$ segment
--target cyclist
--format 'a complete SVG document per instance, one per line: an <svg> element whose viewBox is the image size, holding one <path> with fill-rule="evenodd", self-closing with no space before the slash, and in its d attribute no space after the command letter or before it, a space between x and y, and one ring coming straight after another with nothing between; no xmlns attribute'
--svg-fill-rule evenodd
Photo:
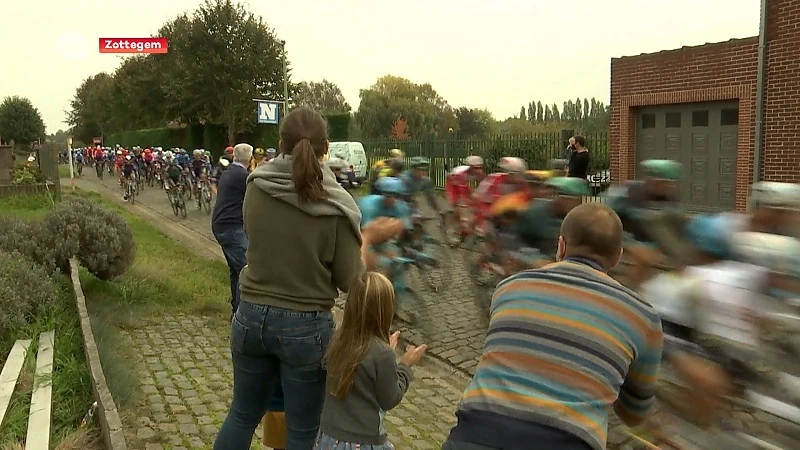
<svg viewBox="0 0 800 450"><path fill-rule="evenodd" d="M679 261L690 254L682 236L685 222L679 222L682 217L677 211L678 188L677 183L682 176L683 168L680 163L670 160L648 160L641 163L641 168L645 174L645 181L629 181L624 185L612 188L605 194L608 198L608 206L615 210L621 219L625 233L624 246L626 253L630 255L634 263L628 278L630 287L637 288L651 274L654 267L665 258L664 252L668 250L673 258Z"/></svg>
<svg viewBox="0 0 800 450"><path fill-rule="evenodd" d="M386 160L376 174L377 180L386 177L399 177L405 170L405 161L401 158L392 158ZM371 193L374 194L378 192L376 188L375 181L371 185Z"/></svg>
<svg viewBox="0 0 800 450"><path fill-rule="evenodd" d="M482 181L485 176L483 158L473 155L464 159L464 165L456 167L448 174L445 183L445 189L448 201L452 209L450 217L450 226L454 227L458 227L459 234L463 236L466 232L467 223L462 223L461 209L466 208L471 208L473 205L472 189L469 184Z"/></svg>
<svg viewBox="0 0 800 450"><path fill-rule="evenodd" d="M123 199L127 201L128 199L127 189L129 183L135 182L135 167L133 159L131 155L124 156L124 161L121 167L121 177L120 181L124 194Z"/></svg>
<svg viewBox="0 0 800 450"><path fill-rule="evenodd" d="M218 164L214 167L211 173L210 181L211 187L213 194L217 195L217 186L220 178L222 174L233 161L232 155L225 154L218 160Z"/></svg>
<svg viewBox="0 0 800 450"><path fill-rule="evenodd" d="M190 164L190 171L196 191L199 192L202 175L207 175L210 171L209 166L205 159L204 151L201 149L195 149L193 152L193 158Z"/></svg>
<svg viewBox="0 0 800 450"><path fill-rule="evenodd" d="M586 180L578 178L556 177L546 181L544 186L553 194L552 198L539 198L534 200L527 209L520 213L515 226L517 235L524 246L537 250L541 256L536 262L535 266L540 266L553 261L556 256L558 240L561 224L565 216L573 209L581 204L583 196L589 195L590 189Z"/></svg>
<svg viewBox="0 0 800 450"><path fill-rule="evenodd" d="M98 164L102 165L105 159L105 155L103 150L99 145L94 149L93 153L93 157L96 165Z"/></svg>
<svg viewBox="0 0 800 450"><path fill-rule="evenodd" d="M269 161L277 156L277 150L274 148L267 148L266 151L265 161Z"/></svg>
<svg viewBox="0 0 800 450"><path fill-rule="evenodd" d="M374 244L365 256L366 269L381 272L391 280L395 280L398 275L397 270L402 270L393 264L394 258L401 256L401 250L397 243L406 234L414 230L411 218L411 211L408 205L403 199L407 195L405 183L397 177L385 177L375 181L379 194L370 194L357 201L362 214L361 229L365 228L374 220L383 217L396 219L400 220L395 234L392 238L384 242ZM408 311L407 305L399 304L397 309L401 311ZM400 312L399 316L405 321L411 319ZM398 302L402 302L403 296L399 296Z"/></svg>
<svg viewBox="0 0 800 450"><path fill-rule="evenodd" d="M180 186L180 182L183 171L178 158L173 156L171 151L166 152L166 161L167 165L165 173L165 190L169 190L171 188L177 188Z"/></svg>
<svg viewBox="0 0 800 450"><path fill-rule="evenodd" d="M126 159L122 149L121 148L116 151L115 164L115 168L117 176L121 177L122 175L122 167L124 164Z"/></svg>
<svg viewBox="0 0 800 450"><path fill-rule="evenodd" d="M74 153L74 160L77 171L79 175L83 172L82 171L84 160L84 156L82 151L78 150L77 149Z"/></svg>
<svg viewBox="0 0 800 450"><path fill-rule="evenodd" d="M254 170L264 161L266 153L263 148L256 148L253 153L253 156L251 160L249 169L251 173Z"/></svg>
<svg viewBox="0 0 800 450"><path fill-rule="evenodd" d="M484 218L487 217L491 205L501 197L514 192L527 191L528 184L524 174L528 169L527 164L523 159L516 157L504 157L500 159L498 164L499 172L488 175L482 180L476 189L473 196L477 205L475 224L482 224Z"/></svg>
<svg viewBox="0 0 800 450"><path fill-rule="evenodd" d="M429 172L430 162L428 158L421 156L416 156L411 159L411 171L406 171L401 173L399 178L405 183L408 196L407 200L409 204L413 209L418 210L414 196L422 192L431 208L431 209L441 214L440 209L435 197L434 186L429 177Z"/></svg>
<svg viewBox="0 0 800 450"><path fill-rule="evenodd" d="M379 178L382 170L390 166L392 160L400 159L402 160L405 156L404 152L399 149L390 149L389 152L389 157L385 159L380 160L375 163L370 170L370 182L373 183Z"/></svg>

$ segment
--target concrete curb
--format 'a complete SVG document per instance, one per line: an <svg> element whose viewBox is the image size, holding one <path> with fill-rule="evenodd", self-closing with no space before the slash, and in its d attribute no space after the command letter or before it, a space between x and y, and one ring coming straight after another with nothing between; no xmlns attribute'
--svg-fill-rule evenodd
<svg viewBox="0 0 800 450"><path fill-rule="evenodd" d="M73 257L70 261L71 278L84 341L85 357L90 369L90 375L95 398L97 402L97 415L102 431L104 441L107 449L114 450L127 450L127 445L120 416L107 384L91 325L91 321L88 312L85 299L79 279L79 268L76 260Z"/></svg>

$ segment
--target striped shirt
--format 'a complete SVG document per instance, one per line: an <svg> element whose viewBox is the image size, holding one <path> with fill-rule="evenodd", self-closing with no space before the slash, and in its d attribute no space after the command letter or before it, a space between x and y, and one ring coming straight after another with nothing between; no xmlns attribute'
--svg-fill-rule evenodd
<svg viewBox="0 0 800 450"><path fill-rule="evenodd" d="M492 300L491 318L482 358L470 383L463 394L457 413L459 420L451 435L451 439L504 449L530 448L531 430L550 429L580 439L592 449L606 449L608 421L612 405L624 422L644 418L654 404L663 342L661 323L657 313L634 292L622 286L589 261L571 258L539 269L521 272L506 279L499 284Z"/></svg>

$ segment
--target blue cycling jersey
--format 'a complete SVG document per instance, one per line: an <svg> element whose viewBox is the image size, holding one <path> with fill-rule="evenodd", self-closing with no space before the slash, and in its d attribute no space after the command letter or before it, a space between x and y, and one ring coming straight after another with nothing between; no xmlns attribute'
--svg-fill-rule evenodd
<svg viewBox="0 0 800 450"><path fill-rule="evenodd" d="M411 217L411 211L407 203L401 200L396 199L392 207L387 207L384 201L384 197L380 195L369 195L360 199L358 204L362 214L361 227L363 228L375 219L382 217L394 218L402 220L406 229L413 229Z"/></svg>
<svg viewBox="0 0 800 450"><path fill-rule="evenodd" d="M398 177L406 184L406 189L409 195L413 196L419 193L428 191L433 189L433 184L429 177L424 177L416 180L413 176L412 171L405 171Z"/></svg>

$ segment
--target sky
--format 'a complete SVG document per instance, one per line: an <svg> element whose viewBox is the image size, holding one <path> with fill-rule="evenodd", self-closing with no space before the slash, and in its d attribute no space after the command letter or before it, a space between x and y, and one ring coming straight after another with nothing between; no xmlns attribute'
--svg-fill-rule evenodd
<svg viewBox="0 0 800 450"><path fill-rule="evenodd" d="M532 100L559 104L568 99L593 97L608 103L611 58L758 35L759 0L676 0L653 2L638 0L582 0L560 1L499 0L407 0L396 2L373 0L255 0L243 3L263 18L285 42L295 82L327 79L339 85L354 110L359 104L359 90L367 88L386 73L404 77L418 83L428 82L453 106L486 108L500 120L519 113L520 107ZM0 62L0 98L17 95L29 98L42 114L49 133L68 128L65 122L70 100L83 80L99 71L113 72L121 61L118 55L99 54L99 37L149 37L166 21L201 4L202 0L75 0L71 2L52 0L28 0L16 2L4 1L0 11L5 19L0 27Z"/></svg>

